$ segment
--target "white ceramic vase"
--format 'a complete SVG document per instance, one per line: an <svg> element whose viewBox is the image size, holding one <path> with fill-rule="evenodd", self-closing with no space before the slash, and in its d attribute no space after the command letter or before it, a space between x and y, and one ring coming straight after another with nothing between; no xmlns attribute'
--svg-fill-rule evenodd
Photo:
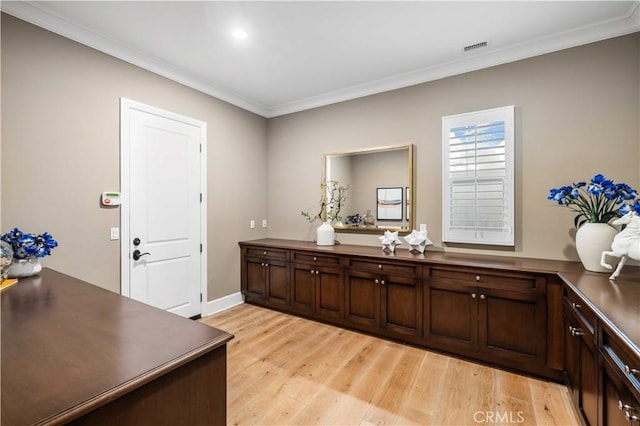
<svg viewBox="0 0 640 426"><path fill-rule="evenodd" d="M9 278L18 278L29 277L37 274L42 270L42 266L38 257L31 256L25 259L14 259L9 269L8 274Z"/></svg>
<svg viewBox="0 0 640 426"><path fill-rule="evenodd" d="M610 251L613 240L618 231L613 227L605 223L585 223L577 229L576 238L576 247L578 255L584 267L587 271L609 273L610 271L600 265L601 256L603 251Z"/></svg>
<svg viewBox="0 0 640 426"><path fill-rule="evenodd" d="M317 231L317 235L316 244L320 246L331 246L335 244L335 232L332 226L328 220L318 227Z"/></svg>

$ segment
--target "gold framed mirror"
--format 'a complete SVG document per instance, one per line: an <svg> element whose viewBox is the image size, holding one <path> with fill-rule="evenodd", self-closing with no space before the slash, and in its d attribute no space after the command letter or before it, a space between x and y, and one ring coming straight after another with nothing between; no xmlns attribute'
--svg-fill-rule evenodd
<svg viewBox="0 0 640 426"><path fill-rule="evenodd" d="M332 225L337 232L381 233L385 230L398 231L402 233L410 233L413 228L413 206L415 202L413 169L413 143L350 151L325 153L323 164L323 182L327 188L337 185L347 187L346 198L339 208L338 217ZM322 217L328 217L325 209Z"/></svg>

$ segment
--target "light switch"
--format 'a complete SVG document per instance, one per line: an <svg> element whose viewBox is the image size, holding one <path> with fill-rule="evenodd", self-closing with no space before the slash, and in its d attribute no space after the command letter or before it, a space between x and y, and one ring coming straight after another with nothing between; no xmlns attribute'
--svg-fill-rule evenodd
<svg viewBox="0 0 640 426"><path fill-rule="evenodd" d="M111 228L110 229L110 239L113 240L119 240L119 228L117 227L113 227Z"/></svg>

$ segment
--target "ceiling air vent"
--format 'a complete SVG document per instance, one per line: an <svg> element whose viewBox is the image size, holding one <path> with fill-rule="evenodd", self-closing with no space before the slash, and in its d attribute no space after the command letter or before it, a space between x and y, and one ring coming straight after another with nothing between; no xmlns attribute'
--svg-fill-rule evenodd
<svg viewBox="0 0 640 426"><path fill-rule="evenodd" d="M486 41L483 42L478 43L471 45L465 46L464 49L465 52L476 49L488 46Z"/></svg>

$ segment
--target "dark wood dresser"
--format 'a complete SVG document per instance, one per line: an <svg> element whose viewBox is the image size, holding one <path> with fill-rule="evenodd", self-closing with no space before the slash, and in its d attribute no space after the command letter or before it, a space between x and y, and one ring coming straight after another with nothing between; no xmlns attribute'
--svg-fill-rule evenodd
<svg viewBox="0 0 640 426"><path fill-rule="evenodd" d="M640 268L628 265L614 283L608 280L609 274L587 272L578 262L436 252L414 254L405 249L386 254L381 248L354 245L318 246L312 242L274 239L241 242L242 292L247 302L491 364L503 368L565 382L571 391L575 405L588 425L640 424Z"/></svg>
<svg viewBox="0 0 640 426"><path fill-rule="evenodd" d="M1 326L1 424L9 426L39 424L86 424L223 425L226 421L226 344L233 336L223 331L151 307L58 272L46 268L37 276L23 279L17 284L2 291L1 298L2 321Z"/></svg>

